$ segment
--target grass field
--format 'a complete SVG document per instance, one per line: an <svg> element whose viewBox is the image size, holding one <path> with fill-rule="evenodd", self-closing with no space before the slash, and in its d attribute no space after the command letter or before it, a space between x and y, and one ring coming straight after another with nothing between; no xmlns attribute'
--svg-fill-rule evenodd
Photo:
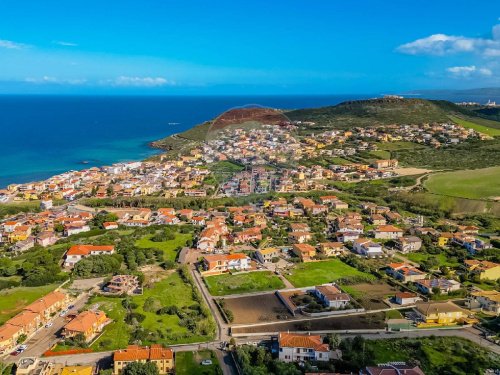
<svg viewBox="0 0 500 375"><path fill-rule="evenodd" d="M393 151L398 150L411 149L420 148L424 148L425 146L420 145L416 143L405 141L398 141L394 142L386 142L378 143L376 144L379 150Z"/></svg>
<svg viewBox="0 0 500 375"><path fill-rule="evenodd" d="M464 198L479 199L486 199L500 196L500 184L493 181L500 181L500 167L491 167L482 169L457 171L433 174L425 181L424 186L432 193Z"/></svg>
<svg viewBox="0 0 500 375"><path fill-rule="evenodd" d="M355 279L370 281L375 279L374 276L360 271L348 265L337 259L330 260L314 262L302 263L297 264L296 268L291 271L291 275L286 274L285 277L296 287L302 287L318 285L335 281L339 281L341 279L348 279L357 278Z"/></svg>
<svg viewBox="0 0 500 375"><path fill-rule="evenodd" d="M0 325L20 312L24 307L52 291L57 287L57 284L53 284L49 285L36 287L17 287L0 291Z"/></svg>
<svg viewBox="0 0 500 375"><path fill-rule="evenodd" d="M206 375L216 375L222 373L215 353L209 350L202 350L195 352L180 352L176 353L176 357L175 368L177 375L189 375L193 374ZM212 365L205 366L201 365L201 361L208 359L212 361Z"/></svg>
<svg viewBox="0 0 500 375"><path fill-rule="evenodd" d="M254 272L244 273L233 275L229 274L225 274L205 277L205 281L211 294L215 296L219 296L244 293L281 289L285 287L283 281L277 276L270 272L260 271Z"/></svg>
<svg viewBox="0 0 500 375"><path fill-rule="evenodd" d="M457 124L462 126L466 128L470 128L475 130L478 132L491 136L500 136L500 129L486 126L478 123L465 120L454 116L450 116L450 119Z"/></svg>
<svg viewBox="0 0 500 375"><path fill-rule="evenodd" d="M140 248L155 248L163 250L165 259L175 261L178 253L176 250L179 247L184 247L188 241L192 238L192 234L175 233L175 239L167 241L161 242L154 242L149 239L154 235L149 235L145 236L137 241L135 245Z"/></svg>
<svg viewBox="0 0 500 375"><path fill-rule="evenodd" d="M373 355L372 359L373 363L385 363L398 361L407 362L416 358L422 359L420 367L429 375L438 374L442 374L445 369L449 371L445 373L464 373L463 368L469 368L468 374L483 372L470 369L470 361L473 360L475 365L483 369L492 365L497 366L499 356L491 354L489 357L487 351L471 341L456 337L428 337L430 338L410 339L396 339L374 340L367 340L366 345L368 350L372 351ZM478 360L475 361L471 358L477 356Z"/></svg>
<svg viewBox="0 0 500 375"><path fill-rule="evenodd" d="M447 257L446 254L442 253L435 255L422 252L413 252L405 255L409 260L414 262L419 263L428 259L428 258L432 258L436 259L439 263L438 267L444 266L451 267L456 267L460 264L456 258L455 259Z"/></svg>
<svg viewBox="0 0 500 375"><path fill-rule="evenodd" d="M193 291L190 286L183 281L177 272L173 272L150 288L145 288L143 295L131 297L132 302L138 305L132 312L143 314L146 318L139 325L144 329L151 332L152 341L143 340L143 344L159 343L167 345L186 343L202 342L212 338L212 335L200 335L192 333L186 327L181 325L180 318L176 315L163 314L159 315L154 312L144 311L143 306L147 298L152 297L159 301L162 307L176 305L181 311L188 311L192 307L196 306L197 302L193 298ZM104 333L91 347L98 351L111 350L126 347L130 340L132 327L124 322L127 312L122 305L122 298L114 298L99 296L93 298L88 304L92 305L98 303L103 310L115 321L106 327Z"/></svg>
<svg viewBox="0 0 500 375"><path fill-rule="evenodd" d="M379 159L390 159L391 155L389 151L383 150L378 150L374 151L371 151L370 154Z"/></svg>

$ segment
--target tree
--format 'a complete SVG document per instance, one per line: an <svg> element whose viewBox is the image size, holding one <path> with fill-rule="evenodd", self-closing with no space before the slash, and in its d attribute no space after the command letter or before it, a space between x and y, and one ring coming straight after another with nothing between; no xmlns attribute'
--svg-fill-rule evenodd
<svg viewBox="0 0 500 375"><path fill-rule="evenodd" d="M159 371L157 366L152 362L140 363L142 362L131 362L123 369L122 374L123 375L159 375Z"/></svg>

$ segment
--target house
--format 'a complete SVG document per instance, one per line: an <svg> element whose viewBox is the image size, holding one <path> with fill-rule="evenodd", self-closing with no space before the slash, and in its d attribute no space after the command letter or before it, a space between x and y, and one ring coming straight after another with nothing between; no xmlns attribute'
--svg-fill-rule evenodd
<svg viewBox="0 0 500 375"><path fill-rule="evenodd" d="M66 236L70 236L72 235L90 231L90 227L86 224L79 224L75 223L73 224L68 224L64 226L64 235Z"/></svg>
<svg viewBox="0 0 500 375"><path fill-rule="evenodd" d="M360 237L360 233L356 232L337 232L336 235L336 237L338 241L343 243L348 242L352 242L359 239Z"/></svg>
<svg viewBox="0 0 500 375"><path fill-rule="evenodd" d="M40 314L42 323L51 319L52 315L63 309L66 305L68 298L66 294L58 291L54 291L33 302L24 308L25 311L29 311Z"/></svg>
<svg viewBox="0 0 500 375"><path fill-rule="evenodd" d="M500 292L495 290L485 291L474 292L470 295L480 304L482 310L495 313L496 315L500 315Z"/></svg>
<svg viewBox="0 0 500 375"><path fill-rule="evenodd" d="M391 276L398 280L402 281L403 283L412 282L425 279L427 273L425 273L410 265L403 263L390 263L386 270L386 273Z"/></svg>
<svg viewBox="0 0 500 375"><path fill-rule="evenodd" d="M21 328L23 333L28 336L34 332L39 328L42 323L42 319L40 314L36 312L26 310L21 312L12 318L5 322L6 325L16 326Z"/></svg>
<svg viewBox="0 0 500 375"><path fill-rule="evenodd" d="M231 270L246 270L250 268L250 260L245 254L241 253L234 254L223 254L205 255L203 258L203 267L205 271L210 272L225 272Z"/></svg>
<svg viewBox="0 0 500 375"><path fill-rule="evenodd" d="M299 257L303 262L307 262L312 260L313 257L316 256L316 249L312 246L308 244L298 243L300 244L294 244L292 249L293 253Z"/></svg>
<svg viewBox="0 0 500 375"><path fill-rule="evenodd" d="M85 337L85 341L88 342L100 332L101 332L103 328L109 320L106 315L103 311L96 311L88 310L80 313L73 319L63 327L62 331L62 335L66 338L71 337L78 335L82 335Z"/></svg>
<svg viewBox="0 0 500 375"><path fill-rule="evenodd" d="M67 366L63 367L60 373L60 375L93 375L94 373L94 368L91 366ZM39 374L42 375L44 374Z"/></svg>
<svg viewBox="0 0 500 375"><path fill-rule="evenodd" d="M291 231L294 232L310 232L310 228L308 224L306 223L291 223L290 226Z"/></svg>
<svg viewBox="0 0 500 375"><path fill-rule="evenodd" d="M365 368L358 373L361 375L425 375L423 371L418 366L412 365L407 365L404 363L395 363L393 364L380 364L376 366L369 366Z"/></svg>
<svg viewBox="0 0 500 375"><path fill-rule="evenodd" d="M434 237L437 242L437 245L440 247L444 247L448 245L449 242L453 239L454 235L453 233L447 232L438 233L439 233L433 235L433 239Z"/></svg>
<svg viewBox="0 0 500 375"><path fill-rule="evenodd" d="M382 246L380 244L373 242L367 238L360 238L353 241L353 250L359 254L369 257L383 256Z"/></svg>
<svg viewBox="0 0 500 375"><path fill-rule="evenodd" d="M386 225L386 219L380 214L372 214L369 220L371 224L379 226L380 225Z"/></svg>
<svg viewBox="0 0 500 375"><path fill-rule="evenodd" d="M398 167L398 160L394 159L388 159L386 160L376 160L372 165L374 168L379 169L393 169Z"/></svg>
<svg viewBox="0 0 500 375"><path fill-rule="evenodd" d="M66 252L64 266L69 268L73 267L77 262L86 257L93 255L111 255L115 253L115 247L112 245L74 245Z"/></svg>
<svg viewBox="0 0 500 375"><path fill-rule="evenodd" d="M114 275L108 283L104 286L103 290L108 293L119 295L124 294L131 294L139 288L140 284L137 276L131 275Z"/></svg>
<svg viewBox="0 0 500 375"><path fill-rule="evenodd" d="M251 227L253 228L246 229L240 232L236 233L235 232L234 243L245 243L262 240L261 228L259 227Z"/></svg>
<svg viewBox="0 0 500 375"><path fill-rule="evenodd" d="M18 326L14 326L9 324L5 324L2 326L0 326L0 351L5 353L9 351L15 347L20 336L24 334L23 332L23 328Z"/></svg>
<svg viewBox="0 0 500 375"><path fill-rule="evenodd" d="M478 275L480 280L498 280L500 277L500 264L488 261L474 260L465 260L464 263L465 266L468 271L473 274Z"/></svg>
<svg viewBox="0 0 500 375"><path fill-rule="evenodd" d="M343 243L339 242L325 242L319 244L319 251L323 254L329 257L333 256L337 256L345 254L347 251Z"/></svg>
<svg viewBox="0 0 500 375"><path fill-rule="evenodd" d="M407 305L414 304L418 301L421 301L421 299L416 293L408 292L400 292L395 294L394 298L394 302L397 304L402 305Z"/></svg>
<svg viewBox="0 0 500 375"><path fill-rule="evenodd" d="M407 253L420 250L422 246L422 241L419 237L413 236L404 236L406 237L402 237L395 240L395 248L403 253Z"/></svg>
<svg viewBox="0 0 500 375"><path fill-rule="evenodd" d="M116 222L104 222L103 224L103 228L106 230L111 230L118 229L118 223Z"/></svg>
<svg viewBox="0 0 500 375"><path fill-rule="evenodd" d="M53 245L58 239L54 233L55 232L48 231L44 231L37 235L36 239L35 240L37 244L44 247Z"/></svg>
<svg viewBox="0 0 500 375"><path fill-rule="evenodd" d="M432 279L426 279L415 282L415 284L420 291L425 294L432 294L434 288L439 288L441 294L447 294L450 292L455 291L460 289L460 283L457 281L450 279L450 280L442 278L434 278Z"/></svg>
<svg viewBox="0 0 500 375"><path fill-rule="evenodd" d="M330 357L329 345L323 343L320 335L304 335L280 332L278 336L279 354L279 360L285 362L295 362L312 360L313 361L329 361Z"/></svg>
<svg viewBox="0 0 500 375"><path fill-rule="evenodd" d="M348 294L343 292L334 285L323 285L319 286L316 286L313 293L318 299L320 299L324 306L336 309L342 309L346 307L350 302L350 298Z"/></svg>
<svg viewBox="0 0 500 375"><path fill-rule="evenodd" d="M376 227L374 231L374 237L377 239L390 239L394 240L399 238L403 236L403 230L399 228L392 225L383 225Z"/></svg>
<svg viewBox="0 0 500 375"><path fill-rule="evenodd" d="M170 372L174 369L174 354L172 349L164 347L158 344L154 344L149 347L143 347L136 345L129 345L126 349L115 351L113 354L113 375L119 375L123 369L131 362L139 362L143 363L150 362L154 363L157 367L160 375L166 374Z"/></svg>
<svg viewBox="0 0 500 375"><path fill-rule="evenodd" d="M277 258L280 254L280 250L276 248L267 248L263 249L258 249L255 254L260 263L271 262L273 258Z"/></svg>
<svg viewBox="0 0 500 375"><path fill-rule="evenodd" d="M417 302L416 305L415 311L420 318L426 323L443 324L454 324L462 322L468 316L466 311L451 302Z"/></svg>
<svg viewBox="0 0 500 375"><path fill-rule="evenodd" d="M294 231L296 232L292 232L288 233L288 239L293 243L298 243L300 244L311 240L312 236L310 232L300 231Z"/></svg>

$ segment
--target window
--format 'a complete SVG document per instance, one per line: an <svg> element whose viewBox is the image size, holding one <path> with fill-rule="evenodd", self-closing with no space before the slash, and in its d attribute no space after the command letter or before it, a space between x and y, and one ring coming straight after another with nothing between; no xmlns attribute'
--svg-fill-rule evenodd
<svg viewBox="0 0 500 375"><path fill-rule="evenodd" d="M323 358L323 354L321 353L319 353L319 358Z"/></svg>

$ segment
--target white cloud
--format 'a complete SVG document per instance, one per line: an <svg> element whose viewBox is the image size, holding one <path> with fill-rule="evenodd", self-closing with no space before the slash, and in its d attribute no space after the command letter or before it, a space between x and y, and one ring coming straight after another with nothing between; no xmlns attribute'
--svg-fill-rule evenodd
<svg viewBox="0 0 500 375"><path fill-rule="evenodd" d="M169 85L173 85L175 82L169 81L162 77L142 77L120 76L115 79L110 81L109 80L105 82L114 86L129 87L159 87Z"/></svg>
<svg viewBox="0 0 500 375"><path fill-rule="evenodd" d="M397 48L397 52L413 55L445 55L459 53L476 53L488 57L496 56L500 55L500 23L492 28L492 38L478 38L440 34L434 34L402 45Z"/></svg>
<svg viewBox="0 0 500 375"><path fill-rule="evenodd" d="M56 44L62 46L75 47L79 45L77 44L72 42L62 41L52 41L53 44Z"/></svg>
<svg viewBox="0 0 500 375"><path fill-rule="evenodd" d="M459 78L468 78L472 76L492 76L493 72L487 68L477 68L474 64L469 66L458 66L450 67L445 70L449 73L454 77Z"/></svg>
<svg viewBox="0 0 500 375"><path fill-rule="evenodd" d="M42 76L44 77L37 78L29 77L25 79L25 82L35 84L48 84L69 85L81 85L87 83L87 79L61 79L56 77L50 76Z"/></svg>
<svg viewBox="0 0 500 375"><path fill-rule="evenodd" d="M21 49L27 47L27 45L25 44L15 42L8 40L4 40L0 39L0 48L13 49Z"/></svg>

